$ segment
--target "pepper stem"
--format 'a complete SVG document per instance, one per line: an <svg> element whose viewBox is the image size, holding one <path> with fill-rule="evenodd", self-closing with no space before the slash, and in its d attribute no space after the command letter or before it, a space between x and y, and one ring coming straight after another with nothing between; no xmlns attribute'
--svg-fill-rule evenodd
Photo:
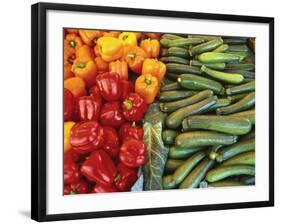
<svg viewBox="0 0 281 224"><path fill-rule="evenodd" d="M71 48L75 48L76 46L76 42L74 40L70 40L72 41L69 41L69 44Z"/></svg>
<svg viewBox="0 0 281 224"><path fill-rule="evenodd" d="M131 100L125 100L123 103L124 105L127 110L131 110L133 106L133 105Z"/></svg>
<svg viewBox="0 0 281 224"><path fill-rule="evenodd" d="M151 85L152 83L151 79L146 78L144 81L147 85Z"/></svg>
<svg viewBox="0 0 281 224"><path fill-rule="evenodd" d="M76 67L81 68L81 69L86 67L86 64L88 63L84 62L80 62L80 63L76 65Z"/></svg>

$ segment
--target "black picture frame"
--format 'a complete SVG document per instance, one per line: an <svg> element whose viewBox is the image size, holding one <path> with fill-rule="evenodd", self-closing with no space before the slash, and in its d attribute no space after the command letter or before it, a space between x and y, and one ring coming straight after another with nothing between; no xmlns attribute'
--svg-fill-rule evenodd
<svg viewBox="0 0 281 224"><path fill-rule="evenodd" d="M38 3L31 6L32 12L31 23L32 27L31 34L31 54L32 64L31 68L32 76L31 80L32 92L31 118L32 134L31 132L32 152L31 160L32 162L31 171L32 175L31 190L32 199L31 202L31 218L38 221L47 221L109 217L170 213L230 209L274 206L274 18L266 17L262 17L201 13L177 11L169 11L145 9L110 7L82 5L66 4L44 3ZM46 89L46 12L49 10L57 10L81 12L95 12L116 14L135 15L139 15L186 18L243 22L249 22L269 24L269 87L269 161L269 201L263 201L236 203L200 205L192 206L164 207L144 209L120 210L96 212L62 214L46 215L46 130L47 126L46 101L47 94Z"/></svg>

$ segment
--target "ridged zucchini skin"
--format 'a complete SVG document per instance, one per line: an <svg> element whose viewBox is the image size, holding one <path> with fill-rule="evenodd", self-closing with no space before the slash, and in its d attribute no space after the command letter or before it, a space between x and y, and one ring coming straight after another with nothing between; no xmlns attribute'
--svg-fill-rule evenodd
<svg viewBox="0 0 281 224"><path fill-rule="evenodd" d="M220 165L226 166L224 165L233 165L237 164L242 165L255 165L255 153L254 151L250 151L248 152L242 153L235 156L227 160Z"/></svg>
<svg viewBox="0 0 281 224"><path fill-rule="evenodd" d="M243 56L235 54L228 53L214 52L207 52L200 54L198 57L199 61L203 62L204 63L218 63L235 62L239 62L243 60L244 58Z"/></svg>
<svg viewBox="0 0 281 224"><path fill-rule="evenodd" d="M255 90L255 81L250 81L252 82L247 82L247 83L231 87L226 89L226 94L229 95L244 93L251 92Z"/></svg>
<svg viewBox="0 0 281 224"><path fill-rule="evenodd" d="M199 44L190 48L189 53L192 56L200 54L204 52L212 51L218 47L223 44L223 40L221 38L217 38L208 41L204 43Z"/></svg>

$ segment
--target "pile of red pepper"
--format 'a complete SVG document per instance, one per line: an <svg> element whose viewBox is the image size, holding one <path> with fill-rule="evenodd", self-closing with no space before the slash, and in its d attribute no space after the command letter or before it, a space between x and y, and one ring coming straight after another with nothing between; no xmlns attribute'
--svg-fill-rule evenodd
<svg viewBox="0 0 281 224"><path fill-rule="evenodd" d="M88 30L66 29L64 39L64 173L64 194L98 193L106 192L129 191L137 179L139 167L143 166L146 161L146 147L143 141L143 130L141 123L147 109L147 104L153 101L159 89L159 84L165 73L166 69L164 64L157 60L160 46L158 39L160 34L145 34L145 40L140 40L142 34L130 32L104 32L96 30ZM139 77L134 84L128 78L130 71L138 73Z"/></svg>

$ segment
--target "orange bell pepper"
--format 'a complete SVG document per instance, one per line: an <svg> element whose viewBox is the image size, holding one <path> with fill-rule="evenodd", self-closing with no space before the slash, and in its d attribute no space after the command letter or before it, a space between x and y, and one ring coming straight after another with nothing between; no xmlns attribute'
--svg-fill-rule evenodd
<svg viewBox="0 0 281 224"><path fill-rule="evenodd" d="M95 57L101 57L97 44L94 48L94 53Z"/></svg>
<svg viewBox="0 0 281 224"><path fill-rule="evenodd" d="M140 74L142 69L142 66L144 61L147 56L144 50L141 48L137 46L135 47L129 48L125 48L123 58L127 63L130 69L135 72Z"/></svg>
<svg viewBox="0 0 281 224"><path fill-rule="evenodd" d="M71 33L72 34L67 34L64 41L64 49L68 48L70 51L71 52L75 53L75 50L83 45L81 38L75 34Z"/></svg>
<svg viewBox="0 0 281 224"><path fill-rule="evenodd" d="M118 38L120 34L120 32L114 31L110 31L108 32L103 32L103 36L106 37L113 37Z"/></svg>
<svg viewBox="0 0 281 224"><path fill-rule="evenodd" d="M162 35L161 33L144 33L144 35L152 39L160 39Z"/></svg>
<svg viewBox="0 0 281 224"><path fill-rule="evenodd" d="M140 32L133 32L136 36L137 40L140 40L142 36L142 33Z"/></svg>
<svg viewBox="0 0 281 224"><path fill-rule="evenodd" d="M142 68L142 74L148 74L148 73L152 75L157 78L160 83L165 75L166 71L166 66L163 62L156 60L158 59L153 59L147 58L146 60L145 58Z"/></svg>
<svg viewBox="0 0 281 224"><path fill-rule="evenodd" d="M131 32L122 32L119 36L118 38L121 42L122 40L123 45L125 46L132 47L137 46L137 39L135 33Z"/></svg>
<svg viewBox="0 0 281 224"><path fill-rule="evenodd" d="M65 80L64 81L64 88L68 89L74 96L76 98L86 95L86 88L85 83L83 79L78 77L72 77Z"/></svg>
<svg viewBox="0 0 281 224"><path fill-rule="evenodd" d="M81 38L85 44L90 46L91 47L95 46L96 41L98 38L102 36L102 32L98 30L79 30L79 34Z"/></svg>
<svg viewBox="0 0 281 224"><path fill-rule="evenodd" d="M83 45L80 47L76 49L76 57L78 58L87 57L91 59L95 58L94 57L94 53L92 48L87 45L83 44L85 45Z"/></svg>
<svg viewBox="0 0 281 224"><path fill-rule="evenodd" d="M74 75L72 71L71 70L72 65L68 63L66 64L64 64L64 80L65 80L69 78L74 77Z"/></svg>
<svg viewBox="0 0 281 224"><path fill-rule="evenodd" d="M147 104L149 104L153 102L158 93L159 89L159 83L156 77L155 77L150 74L144 74L146 75L142 75L137 78L135 84L135 92L137 93L144 98Z"/></svg>
<svg viewBox="0 0 281 224"><path fill-rule="evenodd" d="M116 60L118 61L111 62L109 65L109 72L115 72L119 74L121 80L128 80L128 66L126 62L124 61Z"/></svg>
<svg viewBox="0 0 281 224"><path fill-rule="evenodd" d="M66 121L68 122L64 122L64 153L70 150L71 148L70 139L71 133L71 129L75 124L75 122L71 121Z"/></svg>
<svg viewBox="0 0 281 224"><path fill-rule="evenodd" d="M98 50L100 55L101 55L102 59L106 61L106 62L110 62L118 59L122 57L123 53L123 47L122 40L121 42L118 38L110 37L100 37L97 41Z"/></svg>
<svg viewBox="0 0 281 224"><path fill-rule="evenodd" d="M96 57L94 60L96 64L97 68L98 75L99 74L104 73L109 71L109 66L108 62L104 61L101 57Z"/></svg>
<svg viewBox="0 0 281 224"><path fill-rule="evenodd" d="M65 29L67 33L79 34L78 33L78 29L73 29L69 28L71 29Z"/></svg>
<svg viewBox="0 0 281 224"><path fill-rule="evenodd" d="M64 50L64 64L68 64L72 65L76 57L75 51L74 51L68 47L65 47Z"/></svg>
<svg viewBox="0 0 281 224"><path fill-rule="evenodd" d="M154 39L146 39L141 41L140 46L146 53L149 58L157 58L159 56L160 50L160 44L158 40Z"/></svg>
<svg viewBox="0 0 281 224"><path fill-rule="evenodd" d="M95 82L96 77L97 73L97 70L95 62L91 59L87 57L83 57L81 58L77 58L74 62L72 66L72 71L75 75L76 76L82 78L85 82L88 87L91 87Z"/></svg>

